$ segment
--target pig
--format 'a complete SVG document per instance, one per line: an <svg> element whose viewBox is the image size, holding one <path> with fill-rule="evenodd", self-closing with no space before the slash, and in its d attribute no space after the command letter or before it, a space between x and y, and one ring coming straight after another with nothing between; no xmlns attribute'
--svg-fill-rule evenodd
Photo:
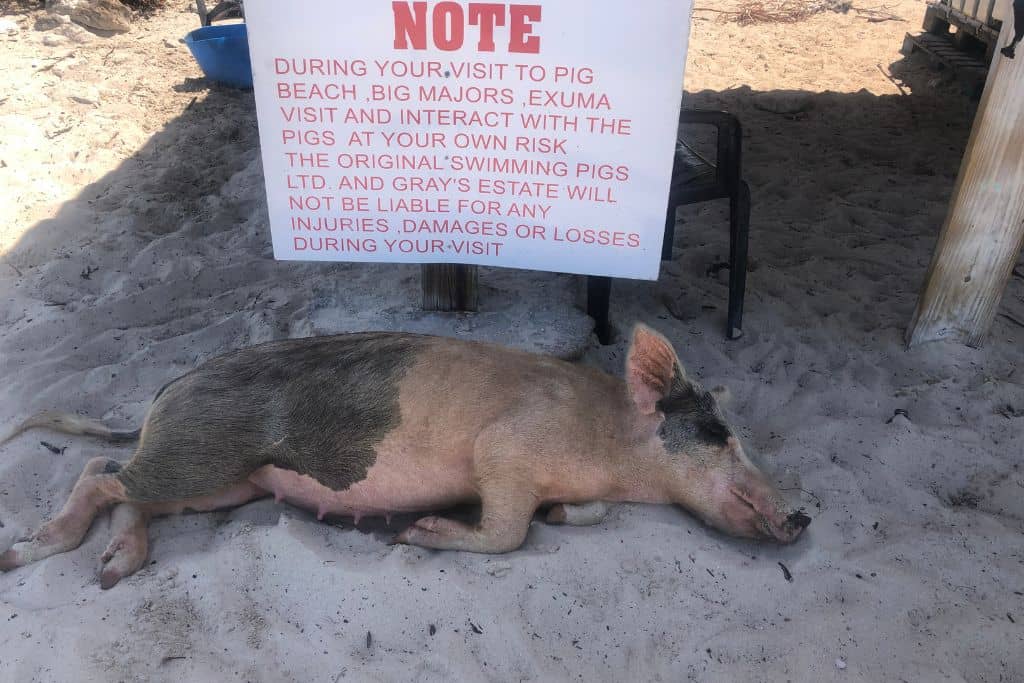
<svg viewBox="0 0 1024 683"><path fill-rule="evenodd" d="M98 456L87 463L62 510L30 536L0 554L0 570L10 570L77 547L99 511L112 506L112 540L101 557L100 585L107 589L142 567L148 552L147 525L152 516L235 507L267 495L324 515L361 517L436 511L467 502L480 504L479 522L471 525L436 515L422 516L390 542L480 553L504 553L520 547L539 508L551 523L595 524L613 502L677 504L728 535L792 543L811 521L804 513L790 508L776 487L747 457L713 395L687 374L668 339L641 323L632 331L623 380L587 366L487 343L405 333L354 333L271 342L217 356L159 390L139 430L120 432L81 416L47 412L24 421L11 436L35 426L139 444L129 462Z"/></svg>

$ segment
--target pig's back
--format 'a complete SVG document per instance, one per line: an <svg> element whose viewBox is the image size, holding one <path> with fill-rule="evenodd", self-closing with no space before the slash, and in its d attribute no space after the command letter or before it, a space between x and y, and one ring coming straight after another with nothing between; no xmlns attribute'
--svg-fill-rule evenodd
<svg viewBox="0 0 1024 683"><path fill-rule="evenodd" d="M217 357L167 386L157 397L143 428L139 454L122 473L122 480L138 500L196 497L238 481L267 466L307 476L327 489L343 492L359 482L374 492L385 482L417 482L414 488L463 492L472 483L471 458L475 441L484 427L517 411L545 405L564 412L551 419L571 421L601 380L600 375L552 358L479 343L403 333L361 333L273 342ZM394 494L398 489L389 483L383 487Z"/></svg>
<svg viewBox="0 0 1024 683"><path fill-rule="evenodd" d="M529 353L495 345L444 339L432 339L400 382L399 401L401 421L384 442L399 441L405 452L413 451L416 443L432 451L453 451L465 459L471 455L483 430L498 424L509 424L526 432L539 430L578 431L596 434L619 429L626 410L622 381L591 368L566 362L550 356ZM590 444L580 443L581 448L588 448Z"/></svg>
<svg viewBox="0 0 1024 683"><path fill-rule="evenodd" d="M324 485L339 491L364 478L374 459L376 447L399 422L399 383L431 340L424 336L384 333L364 333L273 342L218 356L166 386L157 396L143 426L139 452L120 477L138 500L151 500L194 496L239 481L263 465L274 465L313 477Z"/></svg>

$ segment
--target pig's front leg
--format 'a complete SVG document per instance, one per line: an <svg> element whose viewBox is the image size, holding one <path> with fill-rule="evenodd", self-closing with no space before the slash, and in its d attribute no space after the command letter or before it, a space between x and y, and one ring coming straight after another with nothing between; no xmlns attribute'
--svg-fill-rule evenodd
<svg viewBox="0 0 1024 683"><path fill-rule="evenodd" d="M588 526L600 523L611 508L611 504L601 501L595 501L587 503L579 504L560 503L553 506L547 511L546 522L552 524L564 524L578 526Z"/></svg>
<svg viewBox="0 0 1024 683"><path fill-rule="evenodd" d="M508 486L509 482L505 481L497 485L481 486L482 512L480 522L473 526L445 518L434 516L422 518L396 536L394 542L436 549L464 551L482 553L504 553L518 548L526 538L530 522L537 505L537 500L526 486L517 490Z"/></svg>

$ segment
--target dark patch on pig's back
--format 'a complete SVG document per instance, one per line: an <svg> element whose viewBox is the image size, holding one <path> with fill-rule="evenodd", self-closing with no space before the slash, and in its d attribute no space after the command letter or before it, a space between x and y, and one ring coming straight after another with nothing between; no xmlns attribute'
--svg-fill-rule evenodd
<svg viewBox="0 0 1024 683"><path fill-rule="evenodd" d="M155 401L146 420L137 454L119 475L131 498L142 501L175 500L208 494L242 480L263 465L272 465L307 475L332 490L343 490L364 478L375 460L375 447L400 423L399 383L430 338L396 333L365 333L274 342L220 356L166 386Z"/></svg>

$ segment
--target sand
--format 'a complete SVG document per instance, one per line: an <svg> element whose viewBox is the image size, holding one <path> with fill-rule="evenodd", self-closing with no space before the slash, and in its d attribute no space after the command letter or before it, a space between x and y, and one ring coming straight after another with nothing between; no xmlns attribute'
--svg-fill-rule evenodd
<svg viewBox="0 0 1024 683"><path fill-rule="evenodd" d="M496 557L385 545L392 532L380 521L319 523L306 512L264 500L222 513L160 519L151 524L150 564L110 591L100 591L95 570L110 533L108 517L100 517L79 549L0 576L0 681L304 681L379 680L1024 681L1024 395L1021 391L1024 279L1014 277L984 348L939 344L906 350L902 338L946 209L975 106L949 77L897 54L904 33L919 27L925 4L900 0L887 5L906 20L871 23L854 13L824 15L794 25L739 27L706 10L695 13L686 80L687 106L729 109L745 124L745 175L754 193L745 336L724 341L725 277L706 274L727 252L724 206L707 204L680 211L675 257L657 283L617 281L613 301L616 343L599 346L580 307L581 278L485 269L482 314L442 316L419 313L416 268L282 263L271 260L251 94L208 86L179 39L197 23L182 1L137 22L129 34L102 39L65 26L35 31L38 10L7 15L21 30L0 36L0 202L0 433L36 409L78 410L120 426L138 424L156 388L214 354L264 340L370 328L421 330L508 342L620 372L629 328L637 320L653 325L672 339L691 375L732 390L728 415L750 451L815 519L799 543L785 548L726 538L670 506L620 505L595 528L565 528L534 521L523 549ZM126 460L131 449L35 431L0 448L0 548L10 544L59 508L87 459L102 454Z"/></svg>

